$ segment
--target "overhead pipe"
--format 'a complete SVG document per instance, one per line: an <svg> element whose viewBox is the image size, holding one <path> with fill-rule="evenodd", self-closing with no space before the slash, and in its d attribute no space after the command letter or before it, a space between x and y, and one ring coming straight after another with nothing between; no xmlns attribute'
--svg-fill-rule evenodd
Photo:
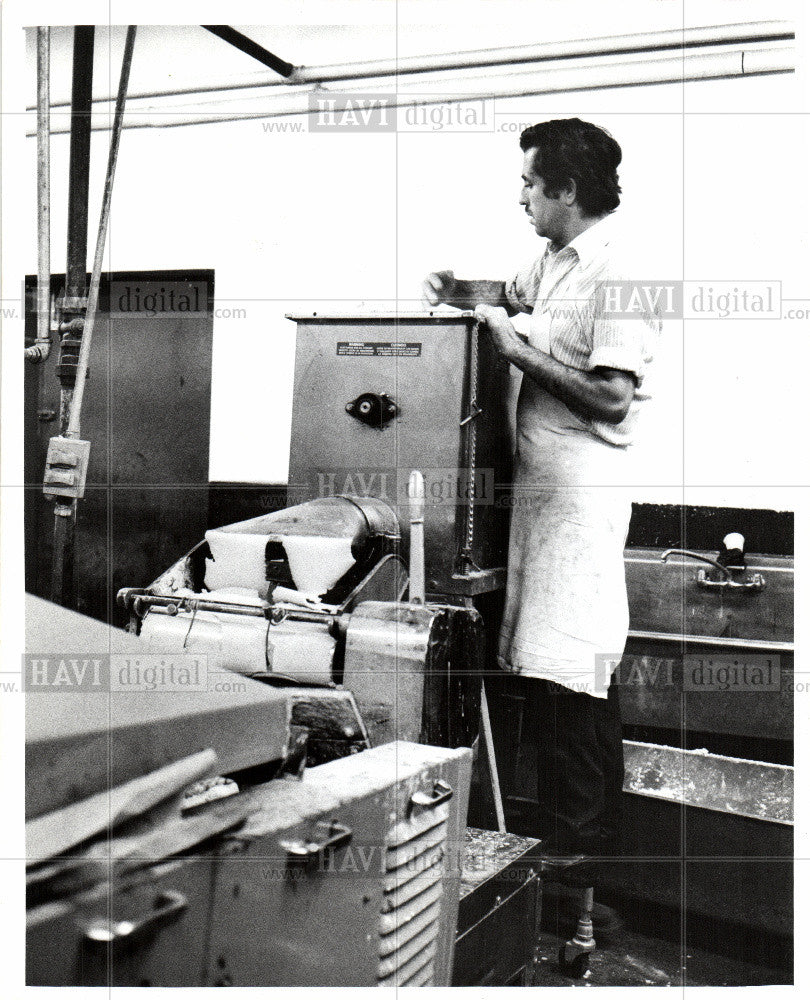
<svg viewBox="0 0 810 1000"><path fill-rule="evenodd" d="M38 265L36 305L37 313L37 331L35 343L25 349L25 357L37 364L48 359L51 349L50 314L50 286L51 274L50 251L50 82L50 27L37 27L37 201Z"/></svg>
<svg viewBox="0 0 810 1000"><path fill-rule="evenodd" d="M776 21L679 29L559 42L546 42L533 45L400 58L314 67L297 67L291 81L319 83L349 79L366 79L374 77L424 73L432 71L576 59L692 48L719 45L783 41L795 38L794 28L788 23Z"/></svg>
<svg viewBox="0 0 810 1000"><path fill-rule="evenodd" d="M276 75L235 82L232 78L203 85L136 92L130 95L129 101L264 88L286 89L289 84L319 83L391 77L400 78L429 72L535 63L702 48L720 45L760 44L794 40L796 31L788 21L770 21L677 29L507 47L319 66L294 66L289 76L280 80ZM94 97L93 103L112 103L114 95ZM68 102L55 102L53 108L68 107Z"/></svg>
<svg viewBox="0 0 810 1000"><path fill-rule="evenodd" d="M433 105L493 98L539 96L548 94L767 75L794 72L794 54L792 46L769 46L760 48L734 49L689 53L651 60L641 59L632 62L566 63L539 71L525 71L495 78L449 79L442 81L443 93L424 94L398 86L396 91L385 95L390 108ZM205 111L193 116L187 111L176 116L163 113L155 117L151 108L130 112L123 128L156 129L201 124L211 124L309 114L311 110L309 103L311 94L351 96L351 89L336 90L315 86L296 89L295 94L280 93L269 106L252 112L216 113ZM454 86L473 86L469 91L453 90ZM99 130L109 128L106 122L93 126Z"/></svg>

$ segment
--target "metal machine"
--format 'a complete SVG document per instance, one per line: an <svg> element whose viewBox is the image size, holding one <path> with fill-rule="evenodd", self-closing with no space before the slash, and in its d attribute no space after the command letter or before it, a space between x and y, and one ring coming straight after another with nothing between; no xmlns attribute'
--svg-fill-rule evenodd
<svg viewBox="0 0 810 1000"><path fill-rule="evenodd" d="M208 533L205 540L146 589L128 589L118 594L149 652L199 652L207 656L209 667L236 671L272 683L340 685L355 694L374 746L399 738L453 746L470 745L477 734L484 627L476 610L449 605L402 602L409 578L399 553L399 532L393 512L383 502L367 498L333 497L319 499ZM216 580L216 589L204 589Z"/></svg>
<svg viewBox="0 0 810 1000"><path fill-rule="evenodd" d="M27 982L32 985L448 985L450 981L472 754L469 749L443 749L398 740L372 749L350 693L315 687L272 688L246 677L225 689L168 690L159 686L125 690L103 679L144 661L143 642L33 597L28 610L40 650L30 676L58 667L66 638L89 665L98 662L102 683L68 693L53 686L27 692Z"/></svg>
<svg viewBox="0 0 810 1000"><path fill-rule="evenodd" d="M215 529L151 584L120 591L133 637L39 602L30 606L28 648L39 652L39 671L68 647L110 667L113 657L196 656L218 684L188 692L88 690L27 693L28 980L31 985L487 985L530 980L525 943L537 929L541 894L536 840L482 838L485 865L459 889L462 855L477 838L464 835L471 752L478 725L485 632L473 602L505 583L507 509L497 489L510 481L509 365L496 356L469 313L380 316L299 316L288 509ZM37 336L25 349L32 364L48 360L52 334L59 334L59 432L48 440L44 493L55 501L51 596L72 603L77 501L84 496L90 442L81 438L82 401L102 285L102 262L135 33L129 26L116 103L94 265L87 283L87 235L94 27L75 28L71 118L67 264L50 322L49 29L38 28L38 222ZM774 821L765 855L783 868L781 882L764 866L755 902L768 911L777 885L789 893L791 775L785 765L744 767L753 762L635 742L630 793L649 793L677 835L666 846L674 858L715 838L684 806L706 811L707 801L684 797L684 763L719 775L724 801L715 816L734 813L728 865L714 865L700 902L717 911L716 889L752 881L737 863L757 837L755 822ZM724 578L699 573L700 601L685 599L683 571L661 582L645 569L629 580L636 621L629 651L644 658L674 645L791 656L783 606L793 583L769 581L759 616L745 616L747 595L762 591L763 572L744 578L745 563L716 563ZM686 667L674 665L663 693L643 685L623 695L631 724L714 732L786 743L792 734L787 663L778 686L709 700L685 683ZM635 37L638 52L790 40L794 33L783 25L730 26ZM693 79L787 71L786 52L753 51L686 55ZM203 26L298 86L320 88L331 72L287 63L229 26ZM683 57L643 74L647 82L685 81ZM471 65L514 65L515 49L464 54ZM636 825L657 835L632 847L638 855L661 854L660 825L645 818ZM772 781L770 809L755 814L743 792ZM405 73L458 68L430 58L412 60ZM626 50L627 38L605 39L605 52ZM530 63L561 53L554 51L523 51ZM37 420L56 421L58 409L38 407ZM451 977L454 930L462 967ZM379 62L364 67L373 78L392 69ZM752 897L738 896L730 909L741 914ZM682 884L674 880L670 898L682 903ZM575 41L567 55L593 54ZM612 66L603 87L622 82Z"/></svg>
<svg viewBox="0 0 810 1000"><path fill-rule="evenodd" d="M387 500L396 510L404 536L409 510L407 486L411 469L419 469L425 477L425 526L426 588L430 595L467 597L503 586L505 576L508 511L495 491L509 488L512 451L509 406L510 382L509 364L497 354L471 312L384 315L302 315L291 317L297 321L296 355L288 495L298 501L335 493L359 493Z"/></svg>
<svg viewBox="0 0 810 1000"><path fill-rule="evenodd" d="M527 859L511 889L527 886L506 909L492 893L499 864L461 879L471 849L487 840L465 835L473 744L478 732L484 651L483 624L472 597L502 586L505 536L493 484L503 482L508 424L501 419L503 368L496 365L470 313L412 318L308 319L299 323L291 466L290 508L215 529L150 585L119 592L133 634L114 633L118 642L151 659L200 658L210 677L238 679L240 695L167 696L165 692L115 693L109 718L97 693L93 711L71 709L57 727L29 724L31 785L62 794L36 796L29 811L29 982L128 985L450 985L456 930L466 941L488 908L523 928L503 970L530 968L540 899L538 863ZM79 785L49 780L46 761L57 763L56 777L84 754L92 763ZM96 825L77 817L102 800L125 803ZM510 844L512 866L537 844ZM465 895L465 921L457 928L459 894Z"/></svg>
<svg viewBox="0 0 810 1000"><path fill-rule="evenodd" d="M220 666L266 680L342 685L356 696L374 746L397 737L449 746L470 745L477 732L485 635L472 598L503 586L507 509L496 502L495 486L509 481L508 366L498 361L471 312L409 316L299 316L288 496L297 503L287 509L208 531L203 541L148 587L121 590L119 600L129 611L130 625L154 651L203 651ZM408 493L413 469L425 479L414 547L409 534L414 498ZM404 557L411 557L410 600L404 600L409 581ZM414 593L414 578L424 578L424 592Z"/></svg>

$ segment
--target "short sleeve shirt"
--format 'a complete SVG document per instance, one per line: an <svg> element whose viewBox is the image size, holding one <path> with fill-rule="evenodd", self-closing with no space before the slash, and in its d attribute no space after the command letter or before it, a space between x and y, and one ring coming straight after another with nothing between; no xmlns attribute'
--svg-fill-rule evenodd
<svg viewBox="0 0 810 1000"><path fill-rule="evenodd" d="M529 344L567 365L587 372L602 367L623 370L635 376L636 388L628 414L620 424L590 420L590 432L612 445L625 446L632 443L641 405L650 398L645 381L661 329L661 321L653 290L645 283L642 264L633 263L635 254L619 245L615 218L607 215L561 249L549 242L543 254L506 284L506 296L513 309L533 315Z"/></svg>

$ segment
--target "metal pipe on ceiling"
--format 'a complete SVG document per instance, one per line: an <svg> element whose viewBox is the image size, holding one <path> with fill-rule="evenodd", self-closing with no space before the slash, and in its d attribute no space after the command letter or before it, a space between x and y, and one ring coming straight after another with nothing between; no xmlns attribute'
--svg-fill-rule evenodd
<svg viewBox="0 0 810 1000"><path fill-rule="evenodd" d="M250 79L234 82L233 78L188 87L135 91L129 101L260 88L283 88L296 83L325 83L349 80L364 80L382 77L402 77L437 71L480 68L624 55L695 49L721 45L733 46L771 43L794 40L795 32L791 24L783 20L678 29L516 46L341 64L295 67L287 80L258 74ZM111 103L115 98L113 94L94 98L94 103ZM69 107L69 102L54 102L52 108Z"/></svg>
<svg viewBox="0 0 810 1000"><path fill-rule="evenodd" d="M453 92L453 79L444 80L442 94L423 94L399 85L395 92L384 95L390 108L423 106L509 97L513 98L582 91L768 75L792 72L794 68L793 48L789 46L769 46L760 48L726 49L710 52L687 53L652 60L642 59L633 62L567 63L540 71L526 71L490 79L456 81L473 88L466 92ZM128 113L124 128L150 129L262 119L309 114L312 94L351 96L350 89L331 90L321 87L298 87L294 93L274 94L271 105L252 111L211 113L208 109L192 115L186 108L176 113L147 108ZM108 122L100 117L95 129L109 128Z"/></svg>
<svg viewBox="0 0 810 1000"><path fill-rule="evenodd" d="M791 40L796 36L790 23L776 21L680 29L587 39L453 53L311 67L297 67L290 82L327 82L348 79L367 79L373 77L421 73L430 71L518 64L692 48L724 44L733 45Z"/></svg>

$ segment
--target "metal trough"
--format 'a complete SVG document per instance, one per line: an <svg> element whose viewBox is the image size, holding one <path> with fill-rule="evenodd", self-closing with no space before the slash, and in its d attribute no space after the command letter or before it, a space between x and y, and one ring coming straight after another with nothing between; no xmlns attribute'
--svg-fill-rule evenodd
<svg viewBox="0 0 810 1000"><path fill-rule="evenodd" d="M789 964L793 928L793 767L726 757L699 750L683 750L672 747L625 741L624 829L622 861L604 863L602 886L624 897L646 902L679 913L685 942L713 950L737 941L750 950L752 940L763 945L758 960L777 965Z"/></svg>
<svg viewBox="0 0 810 1000"><path fill-rule="evenodd" d="M793 821L793 767L721 756L704 750L688 750L652 744L625 741L625 792L663 800L680 805L763 821L767 823L791 826ZM711 853L717 853L715 844Z"/></svg>

